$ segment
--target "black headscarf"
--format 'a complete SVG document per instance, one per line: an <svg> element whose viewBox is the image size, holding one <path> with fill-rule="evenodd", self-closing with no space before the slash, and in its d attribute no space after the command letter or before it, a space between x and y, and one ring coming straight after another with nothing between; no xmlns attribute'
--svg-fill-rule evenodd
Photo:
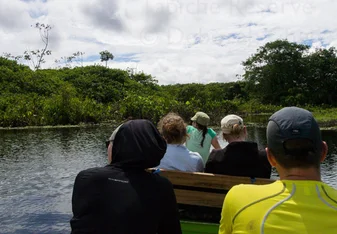
<svg viewBox="0 0 337 234"><path fill-rule="evenodd" d="M149 120L139 119L137 120L131 120L123 124L119 129L116 135L113 143L112 152L112 160L111 164L119 167L128 168L134 168L143 169L158 166L166 151L167 146L166 141L162 138L160 134L154 125Z"/></svg>

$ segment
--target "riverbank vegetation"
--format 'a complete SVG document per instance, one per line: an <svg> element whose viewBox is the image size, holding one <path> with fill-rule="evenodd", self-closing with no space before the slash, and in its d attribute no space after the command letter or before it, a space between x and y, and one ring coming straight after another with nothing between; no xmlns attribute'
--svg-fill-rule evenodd
<svg viewBox="0 0 337 234"><path fill-rule="evenodd" d="M329 125L336 125L337 103L337 56L335 48L321 49L311 52L309 46L279 40L269 43L258 49L256 53L243 62L245 71L243 75L238 77L238 81L226 83L158 85L157 80L152 75L141 73L136 73L131 70L110 69L104 66L83 66L71 68L47 69L39 69L33 70L28 67L8 58L0 57L0 127L10 127L60 125L86 123L119 122L130 117L135 118L148 118L156 122L164 115L170 111L177 112L187 120L197 111L201 110L209 114L214 124L218 124L221 118L229 113L237 113L242 115L255 114L269 114L279 109L283 106L295 105L304 107L312 111L318 120Z"/></svg>

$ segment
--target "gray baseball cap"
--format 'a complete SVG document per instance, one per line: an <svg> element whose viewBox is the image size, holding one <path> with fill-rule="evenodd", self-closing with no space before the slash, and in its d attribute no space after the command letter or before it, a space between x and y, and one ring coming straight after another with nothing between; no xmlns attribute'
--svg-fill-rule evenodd
<svg viewBox="0 0 337 234"><path fill-rule="evenodd" d="M310 140L313 144L313 152L321 152L322 148L322 143L321 132L319 127L311 112L301 108L295 107L286 107L274 113L269 119L267 127L267 142L268 148L276 152L281 154L285 154L286 149L284 145L285 142L290 139L306 139Z"/></svg>

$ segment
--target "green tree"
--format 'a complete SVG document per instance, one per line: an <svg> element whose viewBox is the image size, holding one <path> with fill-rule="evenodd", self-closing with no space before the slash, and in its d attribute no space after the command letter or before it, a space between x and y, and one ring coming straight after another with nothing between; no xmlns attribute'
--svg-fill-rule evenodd
<svg viewBox="0 0 337 234"><path fill-rule="evenodd" d="M330 106L337 106L336 99L337 101L337 53L336 48L332 47L328 49L317 49L314 53L310 54L306 57L306 68L307 66L306 82L307 86L305 88L305 92L306 102L310 104L317 105L326 104Z"/></svg>
<svg viewBox="0 0 337 234"><path fill-rule="evenodd" d="M290 92L300 89L306 85L306 81L305 76L306 70L304 54L308 51L309 46L289 42L286 40L278 40L273 42L268 43L264 46L259 48L256 53L243 62L245 72L243 76L245 81L247 81L247 89L250 94L265 103L277 104L286 104Z"/></svg>
<svg viewBox="0 0 337 234"><path fill-rule="evenodd" d="M100 53L100 58L101 62L103 62L105 61L106 68L107 66L108 59L109 60L113 60L114 58L113 54L110 52L106 50L102 51Z"/></svg>

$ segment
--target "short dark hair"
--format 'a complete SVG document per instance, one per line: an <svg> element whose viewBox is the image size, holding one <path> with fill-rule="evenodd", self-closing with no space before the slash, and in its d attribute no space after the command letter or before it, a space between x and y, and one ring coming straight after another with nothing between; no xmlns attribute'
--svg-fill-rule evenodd
<svg viewBox="0 0 337 234"><path fill-rule="evenodd" d="M314 167L319 168L320 164L321 156L321 151L317 151L312 141L308 139L290 139L286 141L285 140L284 144L284 151L282 152L273 149L269 149L272 154L280 165L285 168L303 168Z"/></svg>

